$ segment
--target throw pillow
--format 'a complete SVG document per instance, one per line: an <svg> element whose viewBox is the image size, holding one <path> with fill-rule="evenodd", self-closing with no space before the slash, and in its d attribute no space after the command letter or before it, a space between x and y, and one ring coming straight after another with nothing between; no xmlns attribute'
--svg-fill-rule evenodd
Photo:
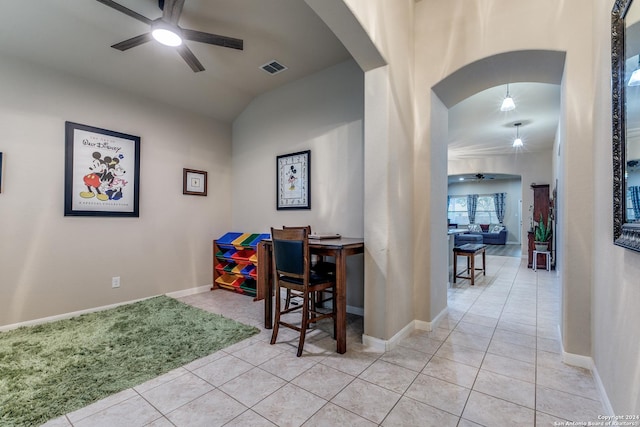
<svg viewBox="0 0 640 427"><path fill-rule="evenodd" d="M490 233L497 234L501 232L505 227L504 226L496 225L490 230Z"/></svg>
<svg viewBox="0 0 640 427"><path fill-rule="evenodd" d="M468 228L469 232L482 232L482 230L479 224L469 224Z"/></svg>

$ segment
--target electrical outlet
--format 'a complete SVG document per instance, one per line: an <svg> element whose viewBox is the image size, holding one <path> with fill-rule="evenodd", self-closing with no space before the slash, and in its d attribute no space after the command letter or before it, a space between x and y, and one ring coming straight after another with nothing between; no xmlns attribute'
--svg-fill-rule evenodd
<svg viewBox="0 0 640 427"><path fill-rule="evenodd" d="M119 288L120 286L120 277L118 276L116 277L112 277L112 288Z"/></svg>

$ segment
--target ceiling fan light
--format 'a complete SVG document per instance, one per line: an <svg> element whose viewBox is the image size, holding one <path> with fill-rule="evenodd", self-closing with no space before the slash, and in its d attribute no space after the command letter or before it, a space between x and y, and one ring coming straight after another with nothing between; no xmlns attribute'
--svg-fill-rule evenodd
<svg viewBox="0 0 640 427"><path fill-rule="evenodd" d="M151 36L159 42L166 46L170 46L174 47L182 45L182 38L178 32L172 28L169 28L165 26L159 26L151 29Z"/></svg>
<svg viewBox="0 0 640 427"><path fill-rule="evenodd" d="M634 71L633 72L629 80L628 85L629 86L636 86L640 85L640 68L639 68Z"/></svg>

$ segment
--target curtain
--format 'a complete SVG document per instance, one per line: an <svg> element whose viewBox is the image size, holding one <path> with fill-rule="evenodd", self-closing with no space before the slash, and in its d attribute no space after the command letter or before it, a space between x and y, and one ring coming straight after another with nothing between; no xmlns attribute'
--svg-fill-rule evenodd
<svg viewBox="0 0 640 427"><path fill-rule="evenodd" d="M471 194L467 196L467 210L470 224L474 224L475 222L475 218L477 206L478 196L477 194Z"/></svg>
<svg viewBox="0 0 640 427"><path fill-rule="evenodd" d="M630 186L628 190L630 194L634 216L636 221L640 220L640 186Z"/></svg>
<svg viewBox="0 0 640 427"><path fill-rule="evenodd" d="M506 193L495 193L494 196L494 202L496 215L500 224L502 224L504 220L505 212L505 205Z"/></svg>

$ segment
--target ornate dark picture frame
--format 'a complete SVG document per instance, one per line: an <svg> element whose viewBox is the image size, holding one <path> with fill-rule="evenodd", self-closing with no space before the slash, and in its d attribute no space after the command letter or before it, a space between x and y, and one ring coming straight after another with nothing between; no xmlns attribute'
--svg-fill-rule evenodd
<svg viewBox="0 0 640 427"><path fill-rule="evenodd" d="M65 122L65 216L139 217L140 148L140 137L72 122Z"/></svg>
<svg viewBox="0 0 640 427"><path fill-rule="evenodd" d="M311 209L311 150L276 156L276 206L277 210L293 209Z"/></svg>
<svg viewBox="0 0 640 427"><path fill-rule="evenodd" d="M640 224L633 223L626 223L626 192L625 175L627 144L626 139L626 116L625 64L626 60L625 45L625 17L632 0L616 0L611 13L611 50L612 72L612 137L613 171L613 238L616 245L640 252Z"/></svg>
<svg viewBox="0 0 640 427"><path fill-rule="evenodd" d="M208 180L206 171L183 168L183 194L190 195L207 196L207 182Z"/></svg>

